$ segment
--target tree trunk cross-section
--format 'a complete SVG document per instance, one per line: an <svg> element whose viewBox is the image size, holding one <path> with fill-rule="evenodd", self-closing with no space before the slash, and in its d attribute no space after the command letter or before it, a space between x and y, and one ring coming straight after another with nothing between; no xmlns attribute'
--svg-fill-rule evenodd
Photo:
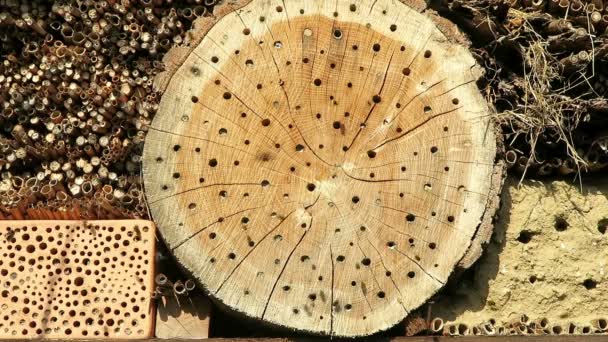
<svg viewBox="0 0 608 342"><path fill-rule="evenodd" d="M368 335L395 325L438 291L470 247L495 189L492 182L497 145L488 107L474 83L480 74L473 58L464 47L449 42L432 20L402 2L387 0L252 0L228 3L189 54L171 67L158 113L149 131L144 154L144 176L149 207L167 244L178 260L204 285L211 295L235 310L281 326L328 335L343 336Z"/></svg>

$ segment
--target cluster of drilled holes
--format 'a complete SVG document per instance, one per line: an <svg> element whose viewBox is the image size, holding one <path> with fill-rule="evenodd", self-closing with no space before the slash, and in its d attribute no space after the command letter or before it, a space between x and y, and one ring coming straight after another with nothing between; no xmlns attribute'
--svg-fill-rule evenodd
<svg viewBox="0 0 608 342"><path fill-rule="evenodd" d="M336 128L335 126L335 122L334 124L334 128L338 129L340 128L340 124L339 121ZM320 86L322 81L318 80L319 81L319 85L315 83L316 86ZM407 74L409 75L410 72L408 68ZM308 189L311 191L314 191L314 183L313 186L313 190ZM379 47L379 43L377 52L380 51ZM353 203L356 203L354 199L354 196L353 199ZM432 151L432 153L436 153L436 151ZM303 146L302 147L301 151L304 149ZM356 10L356 6L354 5L352 6L355 6L355 10ZM320 118L320 113L319 115L319 120ZM264 125L262 126L268 126L266 125L262 124ZM374 157L375 157L375 151L374 153ZM322 145L319 147L322 148ZM291 172L295 171L295 167L294 170ZM374 177L372 176L370 175L370 177ZM379 100L377 103L380 102ZM375 51L377 50L375 49L374 49ZM373 157L369 157L372 158L374 158ZM396 26L395 29L396 31ZM395 26L394 24L393 26ZM374 102L376 102L375 100ZM425 56L426 58L426 55ZM405 75L405 72L404 73Z"/></svg>
<svg viewBox="0 0 608 342"><path fill-rule="evenodd" d="M147 282L150 253L147 248L151 230L148 226L120 227L90 225L85 227L65 225L56 225L42 228L36 226L15 228L7 227L5 232L0 232L0 251L6 251L0 257L1 274L0 283L11 290L1 291L0 303L4 312L10 306L13 310L0 321L0 337L5 336L15 338L16 336L57 338L63 335L76 336L104 337L119 336L145 337L144 327L140 322L148 319L146 310L140 309L149 306ZM15 321L17 314L21 321ZM12 260L5 265L4 260Z"/></svg>

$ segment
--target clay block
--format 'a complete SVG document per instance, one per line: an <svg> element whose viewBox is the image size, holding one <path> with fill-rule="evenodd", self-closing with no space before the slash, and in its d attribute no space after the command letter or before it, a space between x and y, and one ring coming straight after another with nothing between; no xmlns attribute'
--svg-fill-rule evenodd
<svg viewBox="0 0 608 342"><path fill-rule="evenodd" d="M153 289L155 246L155 229L152 222L140 220L123 221L0 221L0 339L31 338L50 338L55 339L78 338L101 338L138 339L152 337L155 314L151 294Z"/></svg>

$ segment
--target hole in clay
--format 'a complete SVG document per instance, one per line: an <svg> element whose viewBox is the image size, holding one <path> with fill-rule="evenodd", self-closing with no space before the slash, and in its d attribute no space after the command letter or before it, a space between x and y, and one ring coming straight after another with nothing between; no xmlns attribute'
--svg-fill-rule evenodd
<svg viewBox="0 0 608 342"><path fill-rule="evenodd" d="M386 295L385 292L381 291L377 293L377 296L382 299L383 297L384 299Z"/></svg>
<svg viewBox="0 0 608 342"><path fill-rule="evenodd" d="M371 259L367 258L363 258L365 259L362 259L361 263L365 266L369 266L371 263Z"/></svg>
<svg viewBox="0 0 608 342"><path fill-rule="evenodd" d="M336 129L340 129L341 127L341 123L339 121L335 121L334 123L333 121L333 128Z"/></svg>
<svg viewBox="0 0 608 342"><path fill-rule="evenodd" d="M426 50L424 54L425 59L426 58L430 58L432 56L432 52L430 50Z"/></svg>
<svg viewBox="0 0 608 342"><path fill-rule="evenodd" d="M283 11L283 7L281 6L277 6L276 9L277 12L281 13Z"/></svg>
<svg viewBox="0 0 608 342"><path fill-rule="evenodd" d="M358 203L360 200L358 196L354 196L353 198L352 196L352 202L354 203Z"/></svg>
<svg viewBox="0 0 608 342"><path fill-rule="evenodd" d="M261 125L265 127L269 126L271 122L270 119L263 119L261 123L263 124Z"/></svg>
<svg viewBox="0 0 608 342"><path fill-rule="evenodd" d="M381 45L379 43L375 43L373 46L373 51L375 52L379 52L381 48Z"/></svg>
<svg viewBox="0 0 608 342"><path fill-rule="evenodd" d="M405 76L409 76L411 72L411 69L409 68L404 68L402 71L402 72Z"/></svg>
<svg viewBox="0 0 608 342"><path fill-rule="evenodd" d="M314 85L318 87L319 86L321 86L322 82L320 79L315 79L314 81Z"/></svg>
<svg viewBox="0 0 608 342"><path fill-rule="evenodd" d="M429 244L429 248L434 250L435 248L436 250L436 243L432 242L430 243Z"/></svg>
<svg viewBox="0 0 608 342"><path fill-rule="evenodd" d="M215 159L211 159L209 162L209 166L212 167L216 167L218 165L218 161Z"/></svg>
<svg viewBox="0 0 608 342"><path fill-rule="evenodd" d="M174 145L173 150L176 152L180 150L181 148L181 146L179 145Z"/></svg>
<svg viewBox="0 0 608 342"><path fill-rule="evenodd" d="M532 285L533 284L537 281L537 277L534 275L533 275L529 277L529 281Z"/></svg>
<svg viewBox="0 0 608 342"><path fill-rule="evenodd" d="M555 219L554 226L556 230L556 231L561 232L566 231L569 226L569 224L566 219L562 216L556 216Z"/></svg>
<svg viewBox="0 0 608 342"><path fill-rule="evenodd" d="M297 152L303 152L305 148L304 147L303 145L299 144L295 146L297 147L295 148Z"/></svg>
<svg viewBox="0 0 608 342"><path fill-rule="evenodd" d="M312 192L314 191L316 187L315 184L311 183L310 182L307 186L308 191Z"/></svg>
<svg viewBox="0 0 608 342"><path fill-rule="evenodd" d="M409 222L414 222L416 217L414 216L416 215L414 215L410 213L410 215L409 213L406 217L406 220Z"/></svg>
<svg viewBox="0 0 608 342"><path fill-rule="evenodd" d="M191 100L193 103L197 103L199 99L197 98L199 97L193 96L192 95Z"/></svg>
<svg viewBox="0 0 608 342"><path fill-rule="evenodd" d="M608 218L604 218L599 221L598 222L598 230L601 234L605 234L607 232L608 228Z"/></svg>
<svg viewBox="0 0 608 342"><path fill-rule="evenodd" d="M228 92L226 92L223 94L223 98L226 100L228 100L232 98L232 94Z"/></svg>
<svg viewBox="0 0 608 342"><path fill-rule="evenodd" d="M458 105L459 104L459 100L458 98L454 98L453 100L452 98L452 102L454 105Z"/></svg>
<svg viewBox="0 0 608 342"><path fill-rule="evenodd" d="M597 286L597 281L596 281L592 279L587 279L583 282L583 286L588 290L591 290L596 288Z"/></svg>
<svg viewBox="0 0 608 342"><path fill-rule="evenodd" d="M372 99L375 104L376 102L376 104L381 102L381 96L379 95L374 95Z"/></svg>
<svg viewBox="0 0 608 342"><path fill-rule="evenodd" d="M376 155L377 155L375 151L371 151L371 150L367 152L368 157L372 159L376 157Z"/></svg>
<svg viewBox="0 0 608 342"><path fill-rule="evenodd" d="M407 276L410 278L414 278L415 276L415 272L413 271L409 271L411 272L408 272Z"/></svg>
<svg viewBox="0 0 608 342"><path fill-rule="evenodd" d="M355 4L351 4L349 8L351 12L355 12L357 10L357 6Z"/></svg>
<svg viewBox="0 0 608 342"><path fill-rule="evenodd" d="M219 60L219 58L215 56L214 55L211 59L211 60L213 63L217 63Z"/></svg>
<svg viewBox="0 0 608 342"><path fill-rule="evenodd" d="M340 255L335 259L339 262L343 262L345 259L346 258L342 255Z"/></svg>
<svg viewBox="0 0 608 342"><path fill-rule="evenodd" d="M190 210L194 210L195 209L197 205L194 203L190 203L188 207Z"/></svg>
<svg viewBox="0 0 608 342"><path fill-rule="evenodd" d="M520 242L526 244L530 242L535 234L529 231L525 230L522 230L517 238L517 240Z"/></svg>
<svg viewBox="0 0 608 342"><path fill-rule="evenodd" d="M393 24L390 26L390 30L393 32L395 32L397 29L397 25Z"/></svg>
<svg viewBox="0 0 608 342"><path fill-rule="evenodd" d="M248 28L244 28L246 29L243 29L243 34L245 35L249 35L251 32L252 31Z"/></svg>
<svg viewBox="0 0 608 342"><path fill-rule="evenodd" d="M434 145L431 149L431 153L433 153L433 154L438 152L438 148L435 146Z"/></svg>
<svg viewBox="0 0 608 342"><path fill-rule="evenodd" d="M341 39L342 37L342 31L339 29L335 29L333 33L333 37L336 39Z"/></svg>

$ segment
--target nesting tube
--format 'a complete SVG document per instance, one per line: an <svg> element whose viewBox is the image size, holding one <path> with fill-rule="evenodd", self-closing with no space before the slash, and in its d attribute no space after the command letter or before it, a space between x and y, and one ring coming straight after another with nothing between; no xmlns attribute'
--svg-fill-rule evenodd
<svg viewBox="0 0 608 342"><path fill-rule="evenodd" d="M493 324L492 324L488 322L481 325L481 327L482 333L485 335L491 336L496 334L496 330Z"/></svg>
<svg viewBox="0 0 608 342"><path fill-rule="evenodd" d="M161 273L160 273L155 276L155 283L159 286L172 286L172 285L168 278L165 274Z"/></svg>
<svg viewBox="0 0 608 342"><path fill-rule="evenodd" d="M468 325L463 323L459 323L457 327L458 331L458 335L462 336L466 336L469 335L470 331Z"/></svg>
<svg viewBox="0 0 608 342"><path fill-rule="evenodd" d="M600 318L592 321L592 326L596 331L601 332L603 333L608 331L608 320L605 318Z"/></svg>
<svg viewBox="0 0 608 342"><path fill-rule="evenodd" d="M571 2L570 6L570 10L573 15L580 15L583 11L584 7L583 3L578 0L575 0Z"/></svg>
<svg viewBox="0 0 608 342"><path fill-rule="evenodd" d="M457 325L453 324L448 324L450 325L445 326L443 331L443 335L448 336L459 336L458 329Z"/></svg>
<svg viewBox="0 0 608 342"><path fill-rule="evenodd" d="M182 295L186 294L186 288L181 280L177 280L173 285L173 289L175 294L178 295Z"/></svg>
<svg viewBox="0 0 608 342"><path fill-rule="evenodd" d="M444 328L444 320L438 317L436 318L435 318L431 321L430 328L433 333L438 333L438 334L442 333L442 332Z"/></svg>
<svg viewBox="0 0 608 342"><path fill-rule="evenodd" d="M563 327L561 325L557 324L551 327L551 333L555 335L561 335L563 332Z"/></svg>
<svg viewBox="0 0 608 342"><path fill-rule="evenodd" d="M505 160L508 168L511 168L516 164L517 160L517 154L515 151L511 150L510 150L506 152L505 156Z"/></svg>
<svg viewBox="0 0 608 342"><path fill-rule="evenodd" d="M187 279L184 283L185 289L186 287L186 291L191 292L195 290L196 288L196 283L191 279Z"/></svg>

